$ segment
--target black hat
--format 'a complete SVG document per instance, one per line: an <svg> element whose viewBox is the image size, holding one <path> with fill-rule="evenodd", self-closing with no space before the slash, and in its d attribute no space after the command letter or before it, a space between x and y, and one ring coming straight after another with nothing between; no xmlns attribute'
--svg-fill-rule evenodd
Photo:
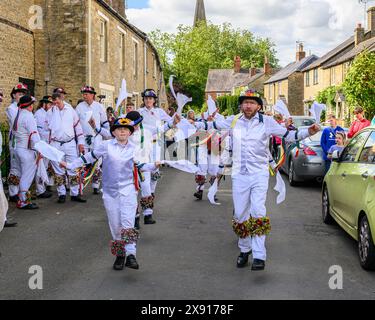
<svg viewBox="0 0 375 320"><path fill-rule="evenodd" d="M159 98L158 97L156 93L155 90L151 89L146 89L142 94L142 98L150 97L155 99Z"/></svg>
<svg viewBox="0 0 375 320"><path fill-rule="evenodd" d="M252 89L248 89L247 91L241 93L240 97L239 98L239 102L240 106L242 104L244 100L248 99L256 101L262 108L263 106L263 101L260 95L256 90Z"/></svg>
<svg viewBox="0 0 375 320"><path fill-rule="evenodd" d="M60 87L55 89L54 88L53 93L58 93L66 95L67 94L64 88Z"/></svg>
<svg viewBox="0 0 375 320"><path fill-rule="evenodd" d="M143 121L143 118L137 111L136 114L132 112L130 113L125 117L123 117L116 119L111 127L111 133L117 129L118 128L124 127L128 128L131 132L133 134L135 130L135 128L134 127L139 124Z"/></svg>
<svg viewBox="0 0 375 320"><path fill-rule="evenodd" d="M36 99L34 97L27 95L21 97L19 103L18 102L18 107L22 109L28 107L34 103L35 103Z"/></svg>
<svg viewBox="0 0 375 320"><path fill-rule="evenodd" d="M96 95L96 92L94 88L90 86L87 85L81 88L81 92L82 94L87 93L93 94Z"/></svg>
<svg viewBox="0 0 375 320"><path fill-rule="evenodd" d="M26 94L28 93L28 89L27 85L26 85L22 83L18 83L12 90L11 94L11 98L13 98L13 95L19 92L22 92Z"/></svg>
<svg viewBox="0 0 375 320"><path fill-rule="evenodd" d="M51 104L53 103L52 98L52 96L51 96L47 95L49 96L45 96L39 101L42 103L48 103L46 104L51 103Z"/></svg>

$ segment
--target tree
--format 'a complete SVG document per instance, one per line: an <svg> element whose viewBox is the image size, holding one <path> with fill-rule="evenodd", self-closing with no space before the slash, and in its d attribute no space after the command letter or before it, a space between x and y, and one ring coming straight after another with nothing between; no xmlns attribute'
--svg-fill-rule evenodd
<svg viewBox="0 0 375 320"><path fill-rule="evenodd" d="M343 84L344 94L349 105L352 109L360 105L365 111L370 120L375 114L375 52L364 51L359 55L357 56L349 70L349 71Z"/></svg>
<svg viewBox="0 0 375 320"><path fill-rule="evenodd" d="M253 65L262 67L266 54L272 66L276 66L278 61L275 56L274 44L268 39L257 38L249 30L233 29L231 24L215 25L210 23L206 24L202 22L195 27L179 25L176 34L163 33L159 30L150 33L150 38L160 54L166 81L172 73L177 76L177 81L184 86L184 91L193 97L194 104L203 105L205 89L209 69L233 68L233 61L235 56L240 56L242 60L242 67L249 68Z"/></svg>

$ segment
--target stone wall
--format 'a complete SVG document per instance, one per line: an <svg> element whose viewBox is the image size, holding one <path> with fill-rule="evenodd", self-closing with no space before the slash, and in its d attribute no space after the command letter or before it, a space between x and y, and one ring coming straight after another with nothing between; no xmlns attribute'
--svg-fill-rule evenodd
<svg viewBox="0 0 375 320"><path fill-rule="evenodd" d="M296 72L289 76L288 80L289 84L287 97L288 107L291 114L292 115L304 115L304 105L303 101L304 97L304 80L303 73L299 72Z"/></svg>

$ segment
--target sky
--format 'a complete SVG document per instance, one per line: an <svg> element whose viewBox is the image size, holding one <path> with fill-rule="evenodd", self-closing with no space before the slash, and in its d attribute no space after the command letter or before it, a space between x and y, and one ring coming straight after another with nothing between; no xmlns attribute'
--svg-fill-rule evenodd
<svg viewBox="0 0 375 320"><path fill-rule="evenodd" d="M307 54L311 53L320 57L354 34L354 30L359 22L367 28L367 24L364 23L364 5L357 0L221 0L205 0L206 14L208 20L215 24L221 24L228 21L236 28L251 30L255 36L268 37L276 44L277 56L280 61L280 65L284 66L295 60L296 41L303 41ZM166 32L175 32L178 24L193 25L196 0L127 0L127 16L129 21L146 33L156 29ZM370 0L367 6L375 6L375 1Z"/></svg>

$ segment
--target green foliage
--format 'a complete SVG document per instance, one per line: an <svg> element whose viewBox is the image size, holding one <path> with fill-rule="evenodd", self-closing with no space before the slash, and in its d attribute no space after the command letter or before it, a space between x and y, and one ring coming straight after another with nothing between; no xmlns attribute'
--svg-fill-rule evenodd
<svg viewBox="0 0 375 320"><path fill-rule="evenodd" d="M331 107L335 107L336 103L335 104L335 99L337 92L341 90L341 87L337 86L331 86L319 92L317 96L317 102L326 104L327 105Z"/></svg>
<svg viewBox="0 0 375 320"><path fill-rule="evenodd" d="M236 96L222 96L217 98L217 103L220 110L220 113L224 115L230 115L237 114L239 111L238 105L239 95L234 95Z"/></svg>
<svg viewBox="0 0 375 320"><path fill-rule="evenodd" d="M358 56L357 56L350 68L343 85L345 96L348 103L352 110L357 106L361 106L365 111L368 118L371 119L375 114L375 52L365 51Z"/></svg>
<svg viewBox="0 0 375 320"><path fill-rule="evenodd" d="M164 69L165 80L167 81L172 73L177 76L177 81L183 85L185 93L192 96L194 104L203 105L205 89L209 69L233 68L234 56L240 56L242 61L242 68L250 68L252 64L256 66L261 66L264 62L264 57L267 55L272 66L277 66L276 54L273 43L268 39L257 38L249 30L234 29L230 24L216 25L209 23L206 24L202 22L196 27L179 25L176 34L163 33L159 29L149 34L151 40L157 49L159 53L162 65Z"/></svg>

